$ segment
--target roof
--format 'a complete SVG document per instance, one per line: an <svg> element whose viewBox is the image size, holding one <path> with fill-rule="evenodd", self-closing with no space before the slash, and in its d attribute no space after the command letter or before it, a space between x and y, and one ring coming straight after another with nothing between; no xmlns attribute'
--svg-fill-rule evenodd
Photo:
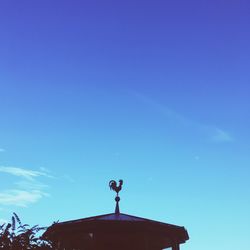
<svg viewBox="0 0 250 250"><path fill-rule="evenodd" d="M90 217L74 220L58 223L58 225L62 225L61 226L69 224L75 224L93 221L118 221L137 222L142 222L153 223L170 226L175 227L179 227L180 229L180 226L178 226L171 224L161 222L144 218L136 216L120 213L119 214L115 213L109 213L111 214L107 214Z"/></svg>
<svg viewBox="0 0 250 250"><path fill-rule="evenodd" d="M120 213L110 213L112 214L107 214L91 217L57 223L48 228L48 229L44 234L58 240L66 240L66 238L78 235L82 237L83 234L108 234L112 235L117 233L121 235L136 234L140 234L149 235L153 238L158 237L156 241L165 242L161 245L167 247L174 241L180 244L184 242L189 239L188 233L184 227L175 225L152 220L144 218L126 214Z"/></svg>

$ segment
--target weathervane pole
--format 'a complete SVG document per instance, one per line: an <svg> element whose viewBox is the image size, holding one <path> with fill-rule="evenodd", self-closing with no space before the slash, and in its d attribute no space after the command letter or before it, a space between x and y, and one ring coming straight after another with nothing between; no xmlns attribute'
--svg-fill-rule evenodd
<svg viewBox="0 0 250 250"><path fill-rule="evenodd" d="M119 203L120 199L119 195L118 195L122 188L123 182L123 180L119 180L119 186L118 186L116 181L112 180L109 183L109 185L110 189L116 192L115 202L116 200L115 214L120 214Z"/></svg>

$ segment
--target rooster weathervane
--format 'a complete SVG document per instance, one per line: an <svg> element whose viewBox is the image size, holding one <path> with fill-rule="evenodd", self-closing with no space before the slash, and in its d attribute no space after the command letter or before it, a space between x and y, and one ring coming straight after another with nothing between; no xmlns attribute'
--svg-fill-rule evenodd
<svg viewBox="0 0 250 250"><path fill-rule="evenodd" d="M109 185L110 189L116 192L116 197L115 199L116 203L115 214L119 214L120 213L119 206L120 197L119 196L119 192L121 191L123 183L123 180L119 180L119 185L116 184L118 183L114 180L111 180L109 183Z"/></svg>

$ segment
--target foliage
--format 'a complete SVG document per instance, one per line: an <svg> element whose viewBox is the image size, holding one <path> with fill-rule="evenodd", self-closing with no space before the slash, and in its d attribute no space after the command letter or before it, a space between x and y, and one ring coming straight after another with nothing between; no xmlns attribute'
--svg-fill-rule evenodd
<svg viewBox="0 0 250 250"><path fill-rule="evenodd" d="M52 243L43 239L43 237L38 234L47 228L43 227L39 227L38 225L31 227L27 224L23 224L20 219L15 212L13 215L11 219L11 223L5 223L2 225L0 225L0 250L47 250L52 249Z"/></svg>

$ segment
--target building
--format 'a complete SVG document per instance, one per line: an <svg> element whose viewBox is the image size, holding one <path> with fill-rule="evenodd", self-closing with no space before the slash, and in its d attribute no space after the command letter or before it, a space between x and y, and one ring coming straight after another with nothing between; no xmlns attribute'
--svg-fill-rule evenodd
<svg viewBox="0 0 250 250"><path fill-rule="evenodd" d="M118 186L117 186L116 182L113 182L113 190L117 192L115 213L108 214L64 222L55 224L48 228L44 235L55 242L58 249L69 250L149 250L161 250L167 248L172 248L172 250L180 250L179 245L185 243L189 238L188 233L184 227L179 226L156 221L126 214L120 213L119 204L120 199L118 194L121 189L122 183Z"/></svg>

